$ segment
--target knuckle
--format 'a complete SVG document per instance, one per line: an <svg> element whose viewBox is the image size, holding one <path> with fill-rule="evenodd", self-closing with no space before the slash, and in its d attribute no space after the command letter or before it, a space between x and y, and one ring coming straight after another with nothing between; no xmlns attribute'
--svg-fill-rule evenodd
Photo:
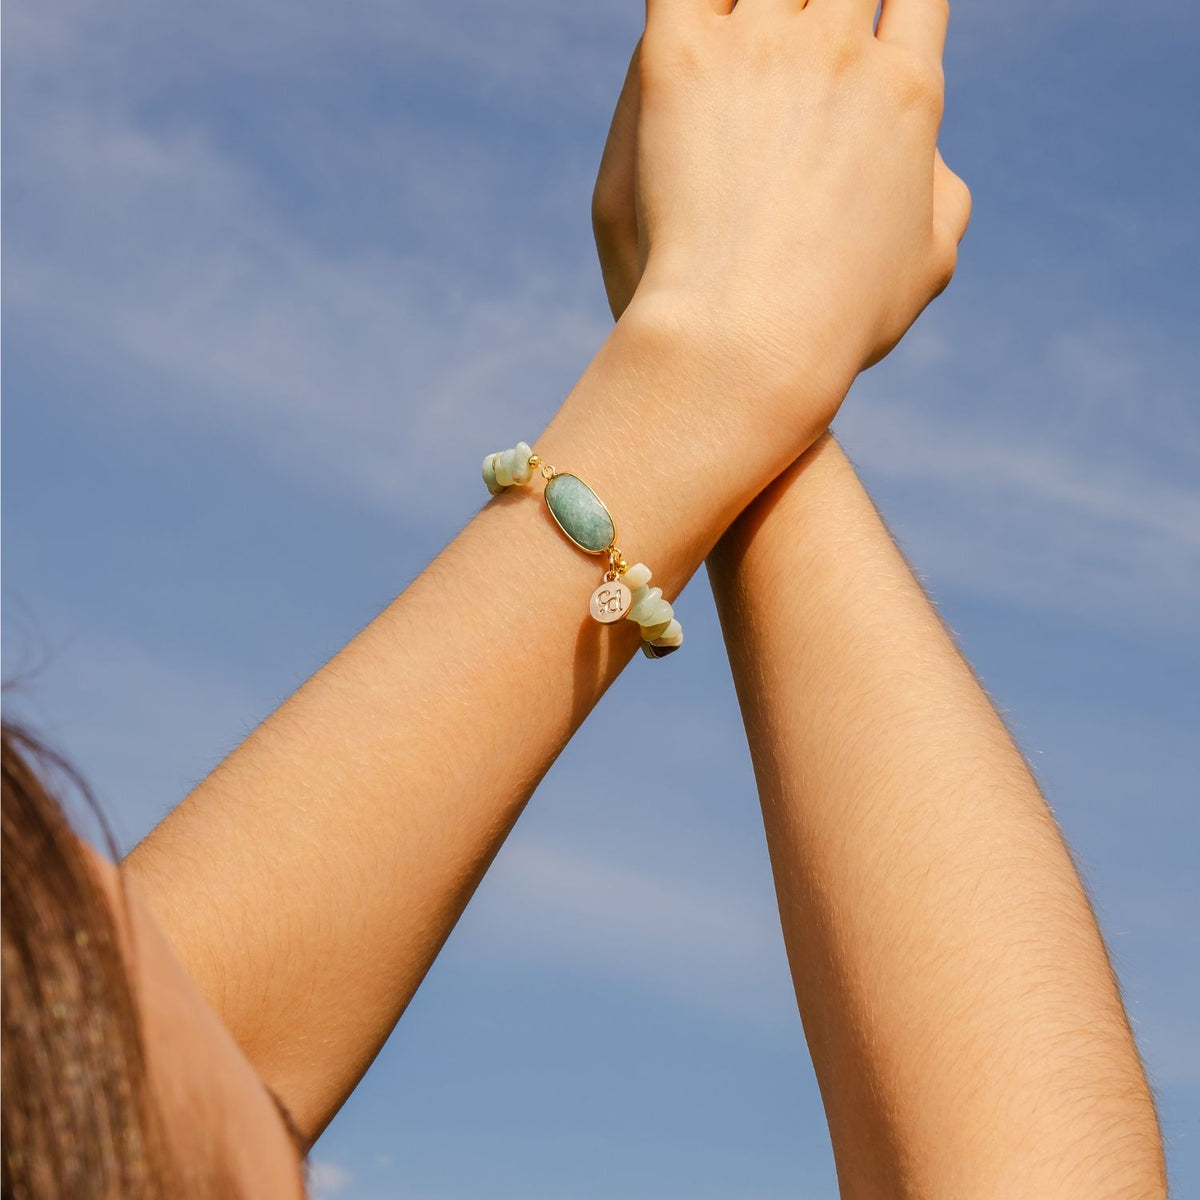
<svg viewBox="0 0 1200 1200"><path fill-rule="evenodd" d="M952 172L953 179L963 206L969 209L972 203L972 194L969 186L961 176Z"/></svg>
<svg viewBox="0 0 1200 1200"><path fill-rule="evenodd" d="M680 84L702 78L707 70L708 56L703 39L694 33L673 32L670 36L661 36L652 39L648 33L644 39L638 65L638 78L643 100L655 97L663 91L672 89Z"/></svg>
<svg viewBox="0 0 1200 1200"><path fill-rule="evenodd" d="M973 199L970 188L963 179L955 174L958 196L960 223L960 228L965 231L969 223L973 205Z"/></svg>
<svg viewBox="0 0 1200 1200"><path fill-rule="evenodd" d="M837 27L827 41L827 63L834 77L841 79L854 74L860 70L865 55L866 39L856 36L852 29Z"/></svg>
<svg viewBox="0 0 1200 1200"><path fill-rule="evenodd" d="M969 223L972 207L972 196L969 187L961 177L949 168L939 156L935 180L935 208L940 218L951 228L956 231L957 237L961 239Z"/></svg>
<svg viewBox="0 0 1200 1200"><path fill-rule="evenodd" d="M950 231L940 230L935 238L930 271L934 295L940 295L949 285L956 271L958 255L958 240Z"/></svg>
<svg viewBox="0 0 1200 1200"><path fill-rule="evenodd" d="M942 221L955 233L956 239L960 240L969 225L972 206L972 198L969 186L956 174L946 169L938 188L935 205Z"/></svg>
<svg viewBox="0 0 1200 1200"><path fill-rule="evenodd" d="M752 69L763 69L768 68L787 57L788 50L782 31L773 24L760 24L756 22L749 25L743 35L743 55Z"/></svg>
<svg viewBox="0 0 1200 1200"><path fill-rule="evenodd" d="M908 51L898 51L896 55L893 82L896 98L901 107L937 116L941 115L944 99L944 75L940 65L932 60Z"/></svg>
<svg viewBox="0 0 1200 1200"><path fill-rule="evenodd" d="M811 25L812 37L800 43L807 46L806 61L821 68L837 81L859 72L870 45L875 39L861 31L856 24L848 20L838 5L810 6L804 9L803 18Z"/></svg>

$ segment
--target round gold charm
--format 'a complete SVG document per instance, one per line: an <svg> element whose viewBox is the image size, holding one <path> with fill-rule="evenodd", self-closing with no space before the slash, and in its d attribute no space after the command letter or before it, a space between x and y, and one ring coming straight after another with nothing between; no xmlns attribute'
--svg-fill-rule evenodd
<svg viewBox="0 0 1200 1200"><path fill-rule="evenodd" d="M632 597L631 590L620 581L604 581L592 594L589 605L590 614L596 620L603 623L611 623L617 621L627 613L631 605Z"/></svg>

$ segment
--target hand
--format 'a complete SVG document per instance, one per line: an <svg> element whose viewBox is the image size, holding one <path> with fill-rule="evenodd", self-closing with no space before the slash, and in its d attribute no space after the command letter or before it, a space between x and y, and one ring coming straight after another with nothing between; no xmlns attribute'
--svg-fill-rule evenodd
<svg viewBox="0 0 1200 1200"><path fill-rule="evenodd" d="M942 103L941 56L946 24L945 0L885 0L877 32L870 0L810 0L806 8L779 0L743 0L730 14L714 14L705 0L651 0L646 34L636 51L617 107L594 193L593 219L610 302L618 317L636 291L639 300L683 310L756 372L768 370L771 384L810 379L815 363L829 375L830 416L856 373L887 353L952 274L970 210L969 192L935 151Z"/></svg>

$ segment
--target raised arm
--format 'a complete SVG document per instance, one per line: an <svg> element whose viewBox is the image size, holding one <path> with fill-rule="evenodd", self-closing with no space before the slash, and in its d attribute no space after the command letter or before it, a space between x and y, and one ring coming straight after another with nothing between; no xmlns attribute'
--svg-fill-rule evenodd
<svg viewBox="0 0 1200 1200"><path fill-rule="evenodd" d="M846 1198L1147 1198L1165 1195L1164 1166L1155 1113L1096 922L1057 828L1013 742L906 565L837 444L827 435L747 510L708 559L758 778L787 946L803 1020L826 1105L842 1192ZM639 164L640 74L636 54L613 120L593 202L597 242L610 301L618 315L639 287ZM880 31L920 53L940 52L946 16L941 0L885 1ZM968 197L938 160L935 219L959 237L966 224Z"/></svg>
<svg viewBox="0 0 1200 1200"><path fill-rule="evenodd" d="M505 494L490 503L403 595L283 706L132 853L124 869L165 927L181 957L268 1083L280 1093L309 1139L320 1133L387 1037L537 782L635 647L638 633L625 623L603 631L584 614L598 566L565 543L544 510L527 494ZM641 134L656 167L641 191L647 269L638 297L535 447L548 462L587 477L621 522L620 544L629 560L648 563L667 596L674 596L742 507L824 429L857 371L896 340L953 269L953 242L937 223L933 161L940 100L939 72L873 37L874 0L813 0L804 11L769 0L746 0L730 17L714 13L708 0L650 0L641 66Z"/></svg>
<svg viewBox="0 0 1200 1200"><path fill-rule="evenodd" d="M305 1136L314 1140L359 1079L397 1021L543 773L637 647L638 632L629 620L605 627L588 617L588 599L607 565L569 546L538 497L541 479L493 499L394 603L270 717L131 853L123 866L192 974L268 1084L283 1098ZM681 333L630 310L536 446L547 462L587 478L620 522L620 547L649 565L667 597L675 595L746 500L746 480L730 476L716 488L703 482L718 474L711 450L697 439L660 437L720 387L696 369L700 356ZM671 669L639 659L640 670Z"/></svg>
<svg viewBox="0 0 1200 1200"><path fill-rule="evenodd" d="M1062 838L1018 749L902 557L840 448L828 435L753 504L707 560L756 771L785 938L804 1027L827 1113L843 1197L1035 1197L1128 1200L1165 1196L1165 1169L1154 1107L1096 921Z"/></svg>

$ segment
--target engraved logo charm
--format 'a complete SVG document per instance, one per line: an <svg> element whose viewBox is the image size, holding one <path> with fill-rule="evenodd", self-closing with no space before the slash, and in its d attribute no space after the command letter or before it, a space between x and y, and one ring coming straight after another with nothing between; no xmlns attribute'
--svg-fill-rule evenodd
<svg viewBox="0 0 1200 1200"><path fill-rule="evenodd" d="M602 623L613 623L626 614L631 606L632 596L631 590L624 584L619 581L605 581L593 592L589 605L590 614L596 620Z"/></svg>

